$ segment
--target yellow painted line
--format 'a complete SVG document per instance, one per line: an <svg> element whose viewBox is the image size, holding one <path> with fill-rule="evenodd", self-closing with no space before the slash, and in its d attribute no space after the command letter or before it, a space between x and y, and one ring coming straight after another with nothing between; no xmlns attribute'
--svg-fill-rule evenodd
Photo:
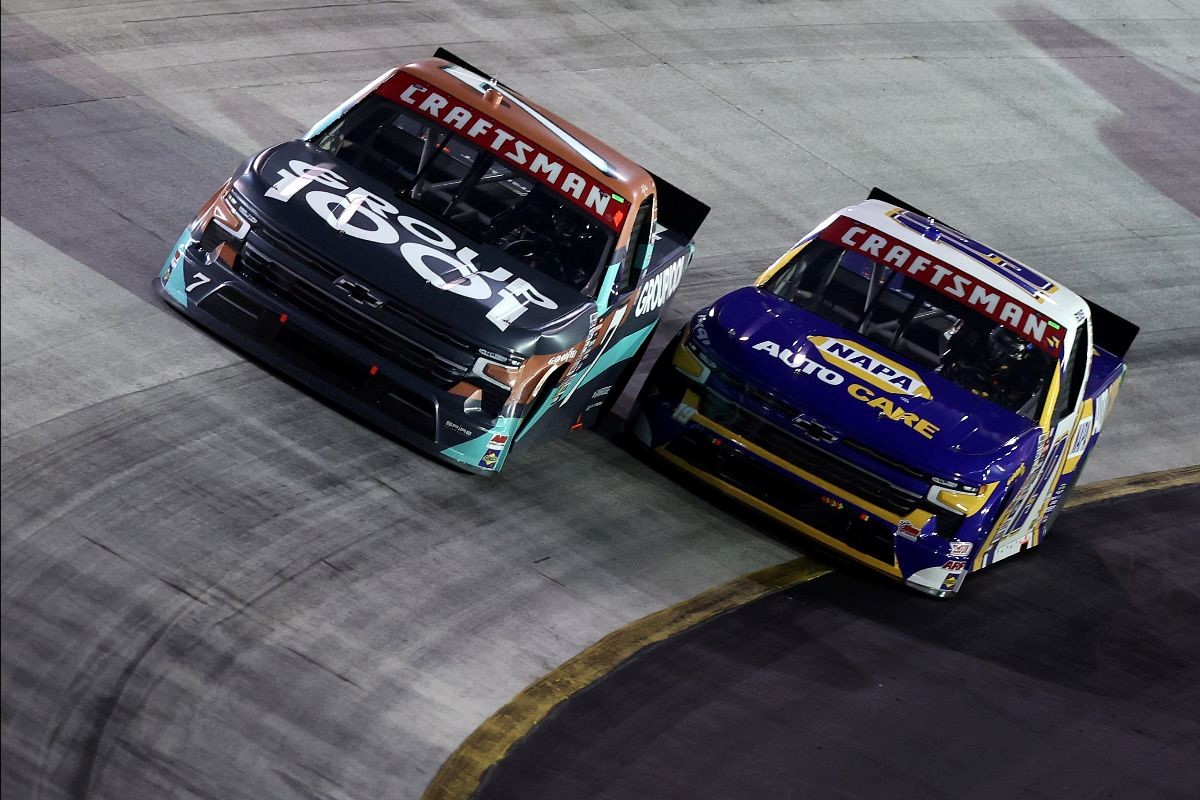
<svg viewBox="0 0 1200 800"><path fill-rule="evenodd" d="M422 800L468 800L477 789L485 771L497 763L555 707L588 686L649 645L666 639L709 619L777 591L817 578L832 571L829 567L807 556L747 574L662 610L645 616L613 632L528 686L471 733L448 758L422 794ZM1075 488L1066 503L1067 508L1158 490L1200 483L1200 464L1178 469L1106 481Z"/></svg>
<svg viewBox="0 0 1200 800"><path fill-rule="evenodd" d="M470 734L442 766L422 795L423 800L467 800L476 789L485 771L500 760L517 741L523 737L556 706L605 675L650 644L664 640L697 624L774 592L827 574L830 568L814 559L803 557L742 576L670 607L646 616L606 636L523 690Z"/></svg>
<svg viewBox="0 0 1200 800"><path fill-rule="evenodd" d="M1200 464L1175 469L1115 479L1076 487L1066 501L1065 508L1069 508L1157 490L1200 484Z"/></svg>

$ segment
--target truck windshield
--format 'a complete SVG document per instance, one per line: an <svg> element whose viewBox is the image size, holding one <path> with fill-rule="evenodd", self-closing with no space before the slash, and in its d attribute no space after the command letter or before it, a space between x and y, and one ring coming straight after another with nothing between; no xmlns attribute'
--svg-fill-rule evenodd
<svg viewBox="0 0 1200 800"><path fill-rule="evenodd" d="M393 188L396 197L414 203L480 243L496 247L530 267L574 289L584 291L607 259L614 239L611 232L549 188L440 125L421 118L383 97L369 96L315 140L315 145Z"/></svg>
<svg viewBox="0 0 1200 800"><path fill-rule="evenodd" d="M843 327L855 331L908 360L968 390L1026 418L1036 420L1040 415L1056 364L1051 356L974 310L890 268L818 238L804 247L764 288L806 310Z"/></svg>

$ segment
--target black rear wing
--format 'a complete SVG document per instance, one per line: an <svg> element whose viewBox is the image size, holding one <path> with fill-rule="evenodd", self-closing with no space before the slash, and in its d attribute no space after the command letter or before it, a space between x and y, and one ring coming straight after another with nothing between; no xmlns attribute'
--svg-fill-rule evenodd
<svg viewBox="0 0 1200 800"><path fill-rule="evenodd" d="M1090 308L1092 323L1094 345L1103 349L1123 359L1140 330L1139 326L1106 309L1090 299L1083 298ZM900 207L949 227L943 220L937 219L875 186L869 193L868 199L881 201Z"/></svg>
<svg viewBox="0 0 1200 800"><path fill-rule="evenodd" d="M907 210L926 218L933 220L949 227L953 227L943 220L938 219L927 213L918 209L904 201L888 193L877 187L873 187L868 196L867 200L879 200Z"/></svg>
<svg viewBox="0 0 1200 800"><path fill-rule="evenodd" d="M694 239L696 234L710 211L711 207L655 174L651 173L656 189L658 211L657 216L659 224L671 230L681 233L690 241Z"/></svg>
<svg viewBox="0 0 1200 800"><path fill-rule="evenodd" d="M1093 332L1093 345L1107 351L1120 358L1124 358L1140 330L1139 326L1119 316L1087 298L1083 298L1090 308Z"/></svg>
<svg viewBox="0 0 1200 800"><path fill-rule="evenodd" d="M492 73L479 68L445 48L438 47L434 54L434 58L439 58L475 73L485 78L490 78Z"/></svg>

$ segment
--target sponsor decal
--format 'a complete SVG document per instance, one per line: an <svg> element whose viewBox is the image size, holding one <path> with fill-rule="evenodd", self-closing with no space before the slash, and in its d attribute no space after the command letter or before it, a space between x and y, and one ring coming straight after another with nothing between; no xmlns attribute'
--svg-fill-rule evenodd
<svg viewBox="0 0 1200 800"><path fill-rule="evenodd" d="M1039 535L1044 535L1046 527L1052 516L1067 486L1070 482L1070 476L1063 476L1060 480L1054 491L1048 501L1040 522L1041 526Z"/></svg>
<svg viewBox="0 0 1200 800"><path fill-rule="evenodd" d="M472 436L472 431L461 425L451 420L444 420L444 426L462 434L468 436Z"/></svg>
<svg viewBox="0 0 1200 800"><path fill-rule="evenodd" d="M608 386L602 387L593 392L591 399L601 398L607 396L611 392L612 386Z"/></svg>
<svg viewBox="0 0 1200 800"><path fill-rule="evenodd" d="M959 574L948 574L946 577L940 587L942 591L952 591L959 581Z"/></svg>
<svg viewBox="0 0 1200 800"><path fill-rule="evenodd" d="M662 307L672 295L681 281L686 268L690 254L686 253L645 282L640 291L635 309L635 317Z"/></svg>
<svg viewBox="0 0 1200 800"><path fill-rule="evenodd" d="M847 391L852 397L865 403L870 407L880 409L880 416L903 423L927 439L931 439L941 429L937 425L913 412L908 411L902 406L883 396L876 396L874 390L856 383L847 387Z"/></svg>
<svg viewBox="0 0 1200 800"><path fill-rule="evenodd" d="M960 572L966 569L967 563L965 560L959 560L955 559L953 560L949 560L944 563L943 568L944 569L951 572Z"/></svg>
<svg viewBox="0 0 1200 800"><path fill-rule="evenodd" d="M550 358L546 364L551 367L557 366L574 358L578 355L578 351L573 347L569 350L558 354Z"/></svg>
<svg viewBox="0 0 1200 800"><path fill-rule="evenodd" d="M504 434L495 434L491 437L484 454L477 465L491 471L495 469L499 460L500 456L508 442L508 435Z"/></svg>
<svg viewBox="0 0 1200 800"><path fill-rule="evenodd" d="M566 389L575 377L582 369L584 364L595 347L600 328L598 313L592 312L589 319L589 330L580 350L579 358L570 363L565 375L560 383L558 392L552 402L564 404L570 395L566 393Z"/></svg>
<svg viewBox="0 0 1200 800"><path fill-rule="evenodd" d="M822 239L864 255L873 261L902 273L977 311L998 324L1002 325L1050 354L1059 356L1062 346L1061 326L1019 300L1007 295L952 266L918 250L914 246L883 233L863 223L844 217L840 217L819 233Z"/></svg>
<svg viewBox="0 0 1200 800"><path fill-rule="evenodd" d="M920 529L914 525L908 519L901 519L897 525L896 534L904 538L915 541L920 537L921 533Z"/></svg>
<svg viewBox="0 0 1200 800"><path fill-rule="evenodd" d="M680 424L687 424L697 412L696 408L685 403L681 402L674 410L672 414L672 419Z"/></svg>
<svg viewBox="0 0 1200 800"><path fill-rule="evenodd" d="M693 326L692 330L692 334L700 344L706 345L710 345L710 337L704 325L706 316L698 319Z"/></svg>
<svg viewBox="0 0 1200 800"><path fill-rule="evenodd" d="M1029 542L1029 537L1026 533L1025 535L1011 535L1000 540L995 547L992 559L992 564L1016 554L1025 549Z"/></svg>
<svg viewBox="0 0 1200 800"><path fill-rule="evenodd" d="M1106 419L1110 404L1110 392L1108 388L1096 398L1095 404L1094 419L1094 432L1097 436L1101 431L1104 420Z"/></svg>
<svg viewBox="0 0 1200 800"><path fill-rule="evenodd" d="M840 385L845 381L845 377L840 373L807 358L801 352L795 352L772 341L763 341L753 346L752 350L764 352L778 359L798 373L813 375L822 381L830 385Z"/></svg>
<svg viewBox="0 0 1200 800"><path fill-rule="evenodd" d="M339 232L383 245L400 242L400 227L419 240L404 242L399 249L400 254L413 270L438 289L481 301L495 300L486 316L499 330L506 330L532 305L552 310L559 306L525 280L500 267L486 270L474 263L479 253L467 247L461 247L445 232L419 219L400 214L399 209L387 200L360 187L352 189L342 176L328 168L293 159L288 168L277 171L280 178L266 193L266 197L287 203L303 192L307 205L330 226ZM344 288L355 300L354 287L359 285L349 282L352 288ZM364 286L362 297L376 299ZM313 184L324 188L314 190Z"/></svg>
<svg viewBox="0 0 1200 800"><path fill-rule="evenodd" d="M820 336L811 336L807 339L813 344L826 360L878 388L888 392L920 397L929 400L932 394L917 374L871 349L865 346L845 340Z"/></svg>
<svg viewBox="0 0 1200 800"><path fill-rule="evenodd" d="M1047 488L1050 481L1057 478L1063 462L1069 436L1064 434L1050 447L1041 448L1031 470L1030 477L1022 488L1029 489L1029 494L1022 499L1022 506L1019 517L1013 516L1008 533L1021 530L1030 522L1038 499ZM1047 440L1043 438L1039 440L1039 446Z"/></svg>
<svg viewBox="0 0 1200 800"><path fill-rule="evenodd" d="M954 558L965 558L969 556L973 548L973 543L960 541L955 541L950 543L949 551L949 555Z"/></svg>
<svg viewBox="0 0 1200 800"><path fill-rule="evenodd" d="M378 94L454 131L459 135L522 169L528 175L557 191L562 196L618 231L628 214L628 201L585 174L580 173L553 153L505 129L487 114L422 84L412 76L400 73L377 90Z"/></svg>
<svg viewBox="0 0 1200 800"><path fill-rule="evenodd" d="M887 364L875 363L864 347L846 348L845 353L855 352L860 355L844 356L840 340L826 340L821 337L812 337L813 343L822 342L817 346L827 345L839 355L830 357L839 359L839 364L870 376L873 385L886 384L889 392L902 392L905 386L913 392L912 396L929 397L928 389L914 376L912 381ZM887 397L868 387L858 383L852 383L846 387L851 397L879 410L880 416L906 425L929 440L940 430L938 426ZM803 353L797 352L772 341L762 341L751 348L775 357L799 374L811 375L831 386L842 385L847 379L842 373L805 357ZM840 363L843 358L858 358L858 363ZM880 369L878 373L871 373L872 368Z"/></svg>
<svg viewBox="0 0 1200 800"><path fill-rule="evenodd" d="M1067 455L1067 459L1071 459L1081 455L1086 449L1090 437L1093 418L1087 417L1081 421L1077 427L1073 441Z"/></svg>

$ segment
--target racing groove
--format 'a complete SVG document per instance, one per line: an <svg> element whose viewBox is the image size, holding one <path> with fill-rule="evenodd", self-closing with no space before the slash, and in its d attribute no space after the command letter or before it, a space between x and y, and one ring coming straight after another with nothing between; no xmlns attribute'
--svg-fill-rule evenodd
<svg viewBox="0 0 1200 800"><path fill-rule="evenodd" d="M459 740L524 685L614 628L739 574L794 557L795 547L757 532L756 521L713 507L598 437L586 433L521 458L496 482L460 476L366 430L167 313L148 284L184 223L245 153L298 133L383 69L448 45L714 205L666 326L751 277L811 225L878 184L1050 272L1142 326L1128 381L1085 480L1181 466L1200 453L1200 331L1193 319L1200 278L1200 223L1185 206L1199 170L1173 169L1196 155L1197 14L1178 3L1156 0L1084 19L1070 2L1041 7L975 4L968 20L957 3L711 3L680 14L675 4L273 2L203 5L184 2L6 2L3 13L3 613L3 793L21 797L415 797Z"/></svg>

